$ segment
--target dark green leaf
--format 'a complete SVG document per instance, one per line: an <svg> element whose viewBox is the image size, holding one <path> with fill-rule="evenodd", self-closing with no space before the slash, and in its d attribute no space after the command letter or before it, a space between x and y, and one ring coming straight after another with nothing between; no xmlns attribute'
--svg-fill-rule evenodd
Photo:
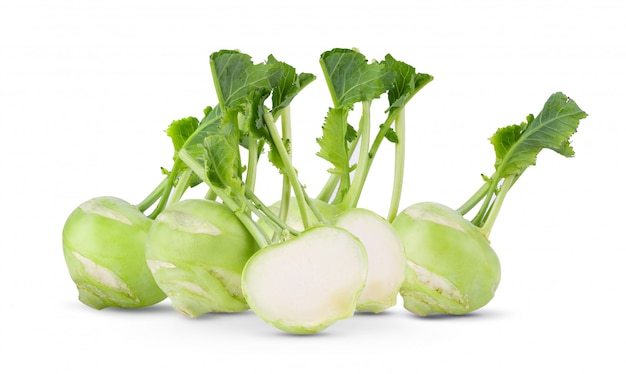
<svg viewBox="0 0 626 374"><path fill-rule="evenodd" d="M388 94L390 109L395 107L400 108L406 106L409 100L426 85L434 79L431 75L420 73L416 73L415 68L403 62L396 60L389 54L387 54L383 63L387 69L389 69L395 72L395 78L393 83L393 87L389 89L389 94Z"/></svg>
<svg viewBox="0 0 626 374"><path fill-rule="evenodd" d="M351 125L349 124L347 124L346 134L346 138L345 138L348 143L350 143L354 141L357 138L358 134L357 130Z"/></svg>
<svg viewBox="0 0 626 374"><path fill-rule="evenodd" d="M273 83L272 102L271 112L275 113L283 109L288 106L296 95L306 86L310 83L315 80L315 75L308 73L297 74L295 68L294 68L286 63L276 60L274 56L270 55L267 63L276 67L278 79Z"/></svg>
<svg viewBox="0 0 626 374"><path fill-rule="evenodd" d="M385 138L391 142L394 143L398 143L399 139L397 134L393 128L389 127L385 134Z"/></svg>
<svg viewBox="0 0 626 374"><path fill-rule="evenodd" d="M379 97L389 89L391 88L396 74L378 62L368 63L364 55L354 50L346 49L333 49L322 54L320 62L326 78L333 101L335 107L352 108L353 104L361 101L372 100Z"/></svg>
<svg viewBox="0 0 626 374"><path fill-rule="evenodd" d="M204 153L202 147L205 138L212 134L218 133L222 118L221 108L217 107L216 108L207 112L207 113L198 126L196 131L187 139L183 145L183 147L199 160Z"/></svg>
<svg viewBox="0 0 626 374"><path fill-rule="evenodd" d="M498 129L490 139L496 154L496 161L495 166L500 179L513 175L520 175L528 166L535 165L538 153L546 147L566 157L571 157L575 154L570 142L570 138L577 130L580 120L586 117L586 113L579 108L577 104L562 93L555 93L548 99L543 108L536 118L531 115L527 116L527 121L517 125L513 125Z"/></svg>
<svg viewBox="0 0 626 374"><path fill-rule="evenodd" d="M231 124L225 124L220 133L211 135L206 138L204 142L204 154L205 168L209 179L215 186L227 189L233 192L243 194L244 190L242 179L242 170L239 155L239 146L237 138L237 129Z"/></svg>
<svg viewBox="0 0 626 374"><path fill-rule="evenodd" d="M260 64L253 64L250 56L237 51L229 50L222 50L211 55L211 66L219 101L223 109L242 110L242 106L246 101L253 90L271 90L271 79L275 73L274 66L262 63Z"/></svg>
<svg viewBox="0 0 626 374"><path fill-rule="evenodd" d="M284 172L285 166L284 162L279 153L274 142L268 142L269 146L268 159L279 171L282 175ZM291 147L289 139L283 139L283 143L288 152L290 152L290 147Z"/></svg>

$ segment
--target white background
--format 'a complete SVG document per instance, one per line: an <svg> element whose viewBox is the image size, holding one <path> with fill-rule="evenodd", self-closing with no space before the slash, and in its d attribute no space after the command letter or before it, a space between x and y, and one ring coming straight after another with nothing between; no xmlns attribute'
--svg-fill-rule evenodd
<svg viewBox="0 0 626 374"><path fill-rule="evenodd" d="M626 6L623 1L358 1L318 0L305 5L294 1L22 1L0 0L0 202L2 221L0 236L0 373L290 372L344 372L623 373L626 326L623 315L624 281L624 110L626 79ZM318 62L319 53L335 47L358 47L368 58L381 59L387 52L436 78L407 106L409 148L402 206L428 199L457 207L481 184L480 173L491 174L495 157L488 139L498 127L523 121L528 113L537 113L551 93L563 90L589 114L572 140L577 156L568 160L547 151L540 154L537 166L529 169L508 196L490 239L502 262L503 278L495 299L483 309L464 317L417 318L398 306L380 315L355 315L312 337L291 336L269 326L251 312L234 315L209 315L193 320L176 313L167 302L142 310L93 310L80 303L62 257L61 233L64 220L75 207L92 196L113 195L137 204L161 179L160 167L171 167L171 145L163 131L173 119L201 115L203 107L216 104L208 61L213 51L238 48L260 63L270 54L318 77L293 103L294 161L312 196L322 186L329 164L315 156L323 118L330 101ZM387 144L374 164L361 204L385 215L391 183ZM278 197L275 170L266 166L259 193L270 202Z"/></svg>

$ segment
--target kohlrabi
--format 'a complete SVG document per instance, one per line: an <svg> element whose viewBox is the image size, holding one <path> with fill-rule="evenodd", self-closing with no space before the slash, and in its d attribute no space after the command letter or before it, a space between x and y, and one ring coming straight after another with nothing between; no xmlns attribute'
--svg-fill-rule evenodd
<svg viewBox="0 0 626 374"><path fill-rule="evenodd" d="M221 203L204 199L186 199L168 206L155 220L148 234L146 248L146 256L148 264L159 287L167 294L175 309L187 316L194 317L210 312L236 312L249 309L241 291L241 273L245 264L257 248L253 238L233 212Z"/></svg>
<svg viewBox="0 0 626 374"><path fill-rule="evenodd" d="M245 207L240 207L241 201L246 200L245 193L253 194L256 177L256 165L265 140L255 134L263 131L257 127L259 105L278 86L288 79L297 79L303 88L312 78L307 75L284 77L280 63L271 56L267 63L254 65L249 56L235 51L220 51L211 55L211 66L220 106L205 114L205 120L199 121L192 117L173 122L167 131L174 141L175 151L175 166L170 176L177 188L166 209L160 211L148 236L147 259L156 281L169 297L174 308L187 316L194 317L210 312L235 312L249 309L241 291L241 273L246 262L258 248L259 232L254 229L250 230L244 224L251 224ZM213 182L205 200L195 199L176 202L181 194L175 193L207 178ZM209 175L191 173L188 163L197 168L197 162L203 162ZM298 91L284 92L283 100L276 104L285 107ZM248 149L248 162L245 166L240 157L239 146ZM187 156L187 163L182 161L180 154ZM245 169L246 181L239 184L243 179ZM176 171L181 177L171 176ZM221 202L211 201L219 197Z"/></svg>
<svg viewBox="0 0 626 374"><path fill-rule="evenodd" d="M238 312L250 308L263 320L281 330L296 334L314 334L359 311L378 313L393 307L400 294L406 309L421 316L433 313L465 314L484 306L492 299L500 281L500 262L487 239L506 195L542 149L549 148L568 158L574 154L569 140L586 114L562 92L552 95L536 118L530 114L524 123L501 128L490 138L496 153L495 171L471 198L457 210L432 202L413 204L398 214L405 167L404 158L407 144L405 108L409 101L434 78L387 54L381 61L368 60L359 51L339 48L322 53L319 61L333 102L323 122L317 155L331 164L329 179L315 198L310 198L292 162L291 102L316 76L301 72L271 55L263 63L254 63L249 55L233 50L221 50L210 55L210 66L219 105L205 108L203 118L187 117L172 122L166 130L175 148L172 163L161 182L137 206L115 197L100 197L85 202L70 214L63 229L63 250L69 272L78 289L80 301L98 310L107 307L134 308L152 305L168 297L174 309L191 318L212 312ZM360 198L374 158L385 139L395 146L394 174L387 218L373 212ZM270 179L256 176L263 154L282 176L281 200L268 206L258 194L257 183ZM388 100L381 124L372 138L373 104L385 94ZM199 186L208 188L204 198L186 198L187 189ZM348 124L358 116L358 127ZM470 220L465 218L471 211L476 215Z"/></svg>
<svg viewBox="0 0 626 374"><path fill-rule="evenodd" d="M400 290L406 309L418 315L424 316L432 313L463 314L471 312L485 305L492 299L500 281L500 263L489 242L488 237L506 195L524 171L536 162L537 155L545 147L567 157L575 155L569 139L576 131L579 123L586 115L573 100L561 93L555 93L547 101L538 116L529 115L524 123L498 129L490 139L496 152L495 172L489 177L484 177L485 183L465 204L456 210L434 203L420 203L409 206L396 217L393 224L405 245L408 260L406 278ZM471 222L463 217L481 202L477 213Z"/></svg>
<svg viewBox="0 0 626 374"><path fill-rule="evenodd" d="M285 331L298 334L307 334L319 332L338 320L347 318L353 315L358 297L365 284L368 258L362 244L347 231L331 226L313 226L291 239L267 246L253 256L247 264L243 276L244 292L250 307L266 321Z"/></svg>
<svg viewBox="0 0 626 374"><path fill-rule="evenodd" d="M70 214L65 223L62 234L64 256L72 279L78 289L80 301L89 306L98 309L109 307L134 308L149 306L164 300L165 295L155 282L146 263L145 252L145 241L152 222L135 207L123 200L113 197L97 197L84 202Z"/></svg>
<svg viewBox="0 0 626 374"><path fill-rule="evenodd" d="M176 156L172 171L166 171L166 177L145 199L135 206L123 200L113 197L99 197L86 201L71 213L64 226L62 238L65 257L70 274L79 290L79 298L83 303L98 309L110 306L125 308L134 308L152 305L162 300L166 297L155 281L146 263L145 250L146 237L153 221L170 203L178 201L187 187L200 183L192 173ZM172 123L167 132L172 139L176 150L184 146L192 146L221 116L219 111L207 108L202 122L190 117ZM144 215L145 211L158 202L157 206L150 215Z"/></svg>
<svg viewBox="0 0 626 374"><path fill-rule="evenodd" d="M387 138L396 144L397 159L393 193L390 205L396 209L399 201L405 142L404 136L404 109L409 100L432 79L431 75L416 73L414 68L387 55L382 62L368 62L364 55L357 51L348 49L333 49L322 54L320 61L333 102L333 107L329 109L323 128L323 136L317 140L320 146L318 155L332 164L331 176L317 198L322 201L329 201L334 193L332 205L338 207L341 212L334 221L334 225L346 228L363 242L369 257L369 269L366 285L357 303L357 310L379 313L395 305L399 289L404 277L406 260L404 247L390 223L365 207L356 208L374 157L381 143ZM381 125L374 141L370 142L372 101L387 93L389 104L386 121ZM356 104L360 104L361 112L358 130L348 124L348 116ZM355 165L351 165L351 157L358 147L358 158ZM395 121L396 131L391 127Z"/></svg>
<svg viewBox="0 0 626 374"><path fill-rule="evenodd" d="M278 328L291 333L315 333L354 313L357 298L363 288L367 272L367 257L360 241L346 230L328 225L325 218L306 194L299 180L288 151L289 139L280 134L275 122L288 107L291 100L312 77L308 75L296 75L293 68L270 57L266 63L253 64L249 56L236 51L223 50L211 55L211 64L222 116L218 126L206 136L201 147L179 149L178 156L195 175L206 183L223 205L232 211L260 248L247 262L241 274L241 286L245 301L259 317ZM254 191L254 180L249 173L254 169L265 144L269 145L269 159L287 178L289 185L288 197L293 192L297 209L300 214L303 230L295 229L262 202ZM240 153L242 147L248 151L248 164L244 165ZM264 102L271 94L272 106L266 107ZM280 204L286 208L291 205L288 199ZM167 214L175 205L171 205L159 217ZM260 220L267 227L261 228Z"/></svg>
<svg viewBox="0 0 626 374"><path fill-rule="evenodd" d="M360 208L352 208L341 213L334 221L335 226L346 229L360 240L366 250L369 265L365 286L357 301L356 310L379 313L395 305L400 286L404 278L406 258L403 244L391 224L382 217L368 209Z"/></svg>

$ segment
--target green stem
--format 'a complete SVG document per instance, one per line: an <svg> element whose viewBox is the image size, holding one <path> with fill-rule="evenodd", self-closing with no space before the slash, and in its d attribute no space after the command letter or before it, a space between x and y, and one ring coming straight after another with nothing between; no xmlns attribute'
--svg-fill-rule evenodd
<svg viewBox="0 0 626 374"><path fill-rule="evenodd" d="M219 78L213 59L210 59L210 66L212 75L212 79L217 96L220 108L223 114L225 112L224 97L219 82L220 82Z"/></svg>
<svg viewBox="0 0 626 374"><path fill-rule="evenodd" d="M404 107L397 107L392 109L391 109L388 116L383 124L380 128L378 133L372 144L370 151L370 158L368 164L368 170L371 165L371 161L375 156L382 142L385 138L387 132L393 123L395 122L400 111Z"/></svg>
<svg viewBox="0 0 626 374"><path fill-rule="evenodd" d="M149 218L154 219L165 209L168 203L169 197L174 184L174 182L179 172L180 166L180 160L177 158L168 176L166 185L163 190L158 204L154 211L149 215Z"/></svg>
<svg viewBox="0 0 626 374"><path fill-rule="evenodd" d="M245 183L246 187L254 191L255 189L257 171L258 155L258 145L257 141L249 137L248 146L248 159L246 173L246 179Z"/></svg>
<svg viewBox="0 0 626 374"><path fill-rule="evenodd" d="M310 221L308 216L307 207L304 190L298 179L297 174L290 160L290 157L281 138L275 125L273 117L270 113L265 113L264 118L268 128L270 135L283 162L285 171L284 171L288 177L294 191L302 218L303 225L305 229L310 227Z"/></svg>
<svg viewBox="0 0 626 374"><path fill-rule="evenodd" d="M336 174L331 174L328 178L325 184L320 191L316 199L326 202L328 202L332 196L340 180L340 176Z"/></svg>
<svg viewBox="0 0 626 374"><path fill-rule="evenodd" d="M516 176L514 175L506 177L497 195L492 207L489 209L489 213L485 221L483 226L479 228L479 229L487 239L488 238L494 224L499 213L503 202L508 192L516 180Z"/></svg>
<svg viewBox="0 0 626 374"><path fill-rule="evenodd" d="M168 204L172 204L179 201L189 186L190 181L193 174L191 170L187 168L180 175L175 187L174 192L171 197Z"/></svg>
<svg viewBox="0 0 626 374"><path fill-rule="evenodd" d="M159 198L163 193L163 189L167 186L169 177L165 177L153 191L142 201L135 206L139 211L144 212L154 204Z"/></svg>
<svg viewBox="0 0 626 374"><path fill-rule="evenodd" d="M352 195L348 198L353 201L352 205L356 206L362 190L364 186L364 182L369 172L373 160L382 142L385 138L387 132L397 117L401 108L403 107L397 107L392 109L379 131L371 146L366 159L365 157L365 162L359 160L360 164L356 167L361 170L363 182L359 185L355 182L348 193Z"/></svg>
<svg viewBox="0 0 626 374"><path fill-rule="evenodd" d="M205 199L214 201L217 199L217 195L215 191L211 188L209 188L205 196Z"/></svg>
<svg viewBox="0 0 626 374"><path fill-rule="evenodd" d="M403 183L404 167L406 143L405 122L405 109L401 108L395 122L396 126L395 130L398 138L395 149L394 174L394 179L392 191L392 195L388 215L388 221L391 222L395 219L399 208Z"/></svg>
<svg viewBox="0 0 626 374"><path fill-rule="evenodd" d="M496 193L499 181L501 180L497 172L490 178L488 183L488 187L482 204L478 212L471 222L475 225L479 227L483 226L485 218L492 203L493 197Z"/></svg>
<svg viewBox="0 0 626 374"><path fill-rule="evenodd" d="M471 210L481 201L485 198L490 186L490 182L487 181L460 207L456 211L462 215L466 214Z"/></svg>
<svg viewBox="0 0 626 374"><path fill-rule="evenodd" d="M313 213L318 222L322 223L323 224L329 224L329 221L326 219L315 205L309 196L306 193L304 194L307 204Z"/></svg>
<svg viewBox="0 0 626 374"><path fill-rule="evenodd" d="M289 208L291 195L291 187L288 175L283 175L282 193L281 200L279 215L280 220L285 221L288 215ZM291 141L291 122L290 109L288 105L283 111L281 117L281 121L282 139L284 140ZM288 151L289 159L292 160L291 152Z"/></svg>
<svg viewBox="0 0 626 374"><path fill-rule="evenodd" d="M259 217L265 217L268 224L272 225L274 229L277 228L281 230L286 230L292 235L296 236L300 234L300 232L286 224L284 220L279 217L270 209L250 190L246 189L246 196L254 205L256 209L256 215Z"/></svg>
<svg viewBox="0 0 626 374"><path fill-rule="evenodd" d="M356 207L367 177L367 167L360 167L365 166L369 163L370 157L369 149L370 145L371 120L370 116L371 108L371 100L362 101L362 113L359 125L359 131L361 135L359 154L356 171L351 185L344 199L340 204L340 208L343 210Z"/></svg>

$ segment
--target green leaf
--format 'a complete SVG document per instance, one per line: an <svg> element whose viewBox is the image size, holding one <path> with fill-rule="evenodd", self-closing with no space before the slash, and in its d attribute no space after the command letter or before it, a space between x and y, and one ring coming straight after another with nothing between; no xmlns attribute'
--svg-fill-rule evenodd
<svg viewBox="0 0 626 374"><path fill-rule="evenodd" d="M317 141L321 148L317 155L322 158L330 162L335 167L329 172L344 176L349 175L350 169L349 158L349 154L346 141L347 137L347 122L348 110L341 108L330 108L322 128L322 137L317 139Z"/></svg>
<svg viewBox="0 0 626 374"><path fill-rule="evenodd" d="M517 125L513 125L498 129L490 139L496 154L496 161L495 166L498 177L503 178L514 175L520 175L528 166L535 165L538 153L546 147L566 157L574 157L574 151L570 143L570 138L577 130L580 120L586 117L586 113L579 108L577 104L562 93L558 92L554 94L548 99L543 108L536 118L531 115L527 116L527 121Z"/></svg>
<svg viewBox="0 0 626 374"><path fill-rule="evenodd" d="M220 133L209 135L204 142L204 160L208 178L216 187L223 188L239 194L243 194L245 190L242 180L242 170L240 162L239 146L237 138L237 130L231 123L224 125Z"/></svg>
<svg viewBox="0 0 626 374"><path fill-rule="evenodd" d="M356 138L357 139L358 134L357 130L352 126L353 125L347 124L346 135L346 141L349 143L353 142Z"/></svg>
<svg viewBox="0 0 626 374"><path fill-rule="evenodd" d="M385 134L385 138L391 142L392 143L398 143L399 141L398 135L397 134L395 130L389 127Z"/></svg>
<svg viewBox="0 0 626 374"><path fill-rule="evenodd" d="M272 95L272 107L271 112L276 113L288 106L298 93L316 78L313 74L305 73L297 74L295 68L294 68L286 63L279 61L272 55L269 55L267 64L275 66L275 67L278 72L278 79L272 84L273 88Z"/></svg>
<svg viewBox="0 0 626 374"><path fill-rule="evenodd" d="M333 49L322 54L320 60L333 101L335 107L352 108L353 104L361 101L372 100L379 97L392 87L395 76L394 72L386 68L380 63L376 62L368 63L364 55L354 50L346 49Z"/></svg>
<svg viewBox="0 0 626 374"><path fill-rule="evenodd" d="M247 133L256 139L269 139L271 138L264 121L263 116L266 111L264 103L271 93L270 89L260 89L251 92L248 98L248 102L246 106L244 126L243 127L243 131Z"/></svg>
<svg viewBox="0 0 626 374"><path fill-rule="evenodd" d="M272 164L278 169L281 174L284 174L285 164L278 151L274 142L272 141L268 141L269 146L268 159L270 162ZM289 153L291 145L289 139L282 139L283 143Z"/></svg>
<svg viewBox="0 0 626 374"><path fill-rule="evenodd" d="M190 136L192 136L197 129L199 124L199 120L194 117L188 117L182 119L176 120L171 123L166 130L166 133L172 140L175 152L178 152L184 145Z"/></svg>
<svg viewBox="0 0 626 374"><path fill-rule="evenodd" d="M204 153L202 148L205 138L212 134L218 133L222 118L222 112L218 105L215 109L207 111L205 117L200 122L193 134L192 134L187 138L182 146L184 148L197 159L201 159Z"/></svg>
<svg viewBox="0 0 626 374"><path fill-rule="evenodd" d="M411 98L425 86L434 79L431 75L420 73L416 73L415 68L410 65L395 59L389 54L387 54L383 63L385 67L395 73L395 78L392 86L389 90L388 96L390 106L388 110L395 108L401 108L405 106Z"/></svg>
<svg viewBox="0 0 626 374"><path fill-rule="evenodd" d="M210 58L212 71L219 101L223 109L230 109L239 111L243 110L242 106L244 105L252 91L259 90L271 90L271 80L276 72L271 70L276 68L275 66L262 63L258 64L253 63L250 56L234 50L222 50L211 54Z"/></svg>

